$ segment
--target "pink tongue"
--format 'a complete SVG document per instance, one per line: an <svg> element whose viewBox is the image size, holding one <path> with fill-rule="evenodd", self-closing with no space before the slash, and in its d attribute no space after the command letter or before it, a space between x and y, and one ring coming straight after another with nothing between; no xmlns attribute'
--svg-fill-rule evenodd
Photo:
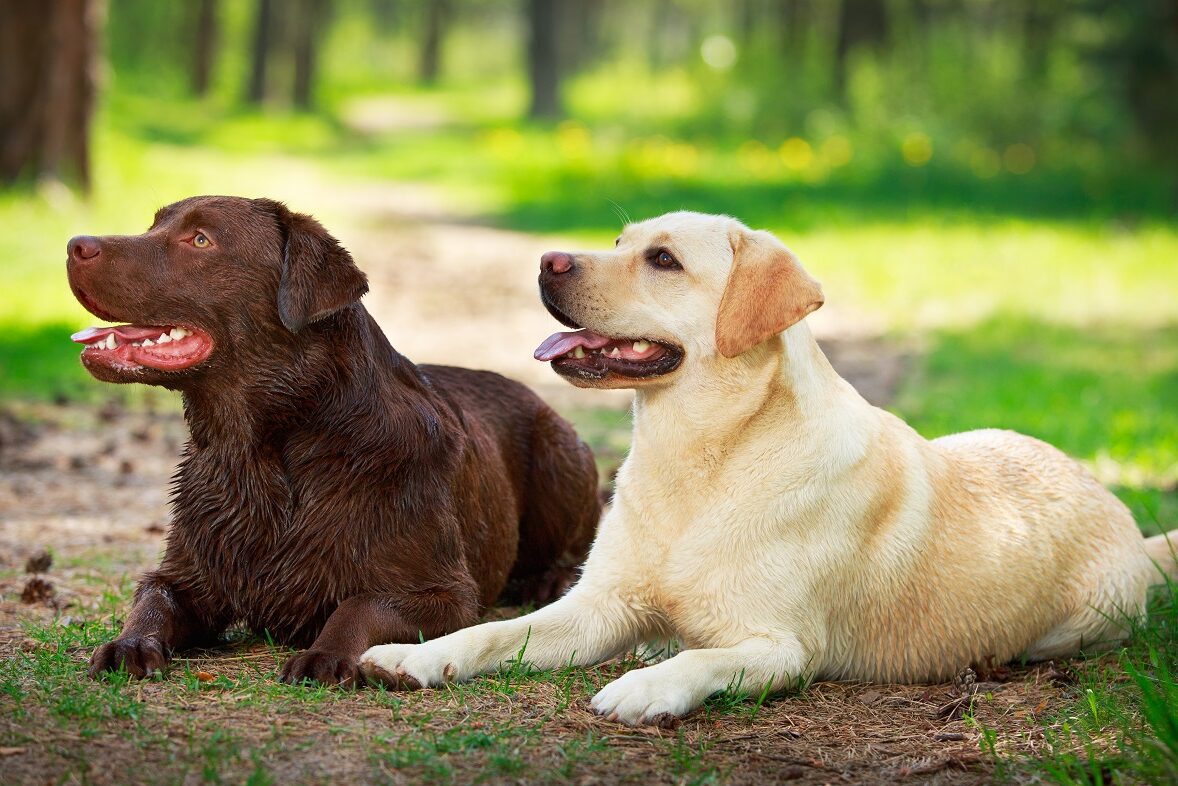
<svg viewBox="0 0 1178 786"><path fill-rule="evenodd" d="M592 332L586 329L576 331L556 333L549 337L535 350L534 356L537 360L548 362L564 355L579 346L591 350L603 347L610 343L611 339Z"/></svg>
<svg viewBox="0 0 1178 786"><path fill-rule="evenodd" d="M90 327L71 335L71 341L79 343L88 343L98 338L103 338L110 333L115 332L110 328L106 328Z"/></svg>
<svg viewBox="0 0 1178 786"><path fill-rule="evenodd" d="M155 338L161 334L169 332L169 328L159 326L121 325L109 327L90 327L72 335L71 340L78 343L89 343L113 333L125 342L137 341L147 338Z"/></svg>

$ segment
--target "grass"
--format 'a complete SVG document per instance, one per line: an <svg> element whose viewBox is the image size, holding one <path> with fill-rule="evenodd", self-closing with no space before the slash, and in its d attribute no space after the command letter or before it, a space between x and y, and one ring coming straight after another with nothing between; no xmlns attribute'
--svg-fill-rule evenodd
<svg viewBox="0 0 1178 786"><path fill-rule="evenodd" d="M393 694L377 688L359 691L285 685L275 681L281 662L291 652L247 635L231 635L227 650L192 653L173 661L166 676L137 683L120 672L96 682L85 677L86 657L95 646L117 634L120 613L129 608L130 592L105 594L84 616L24 622L24 643L0 663L0 750L34 748L59 779L104 779L97 766L112 766L120 760L151 766L139 776L146 782L271 783L289 777L301 783L320 765L327 748L339 747L356 758L348 776L372 782L399 781L406 776L441 783L496 782L523 776L542 781L571 779L587 769L609 766L617 756L606 732L581 724L569 729L563 720L573 702L583 706L604 681L641 662L636 658L599 669L569 668L537 672L521 664L467 684L411 694ZM677 774L703 765L682 753L682 735L675 741L650 740ZM538 689L549 694L539 709L516 713L516 705ZM292 757L305 769L282 769ZM108 758L100 763L87 751L100 751ZM13 771L20 780L32 773L20 768Z"/></svg>
<svg viewBox="0 0 1178 786"><path fill-rule="evenodd" d="M412 693L283 685L275 677L290 651L244 633L232 633L221 648L182 653L162 678L132 682L122 673L95 682L84 676L89 652L116 633L129 606L131 587L118 567L106 569L107 584L93 582L93 571L63 562L52 577L73 599L56 614L35 607L5 612L6 632L0 639L0 746L13 782L24 782L50 772L55 780L104 781L112 771L137 773L135 782L163 783L318 782L325 778L358 782L561 782L597 778L613 782L717 783L783 777L897 778L905 773L965 769L968 782L987 782L993 775L1018 780L1037 773L1059 783L1114 783L1080 778L1094 768L1119 779L1172 768L1176 615L1173 591L1154 597L1152 618L1120 653L1067 663L1068 685L1054 685L1051 669L1014 669L976 697L966 718L947 717L937 708L956 695L949 686L804 685L773 695L737 680L674 730L630 729L602 722L588 712L588 699L604 684L670 650L642 651L600 666L534 670L521 659L472 682ZM975 752L988 744L995 772ZM115 554L94 564L118 565Z"/></svg>
<svg viewBox="0 0 1178 786"><path fill-rule="evenodd" d="M1037 757L1006 753L994 741L997 735L982 735L991 753L999 763L998 776L1014 781L1034 774L1050 782L1075 786L1103 786L1122 783L1173 784L1178 778L1178 646L1178 586L1170 583L1154 588L1148 622L1135 625L1133 635L1125 647L1112 655L1073 662L1075 684L1070 690L1071 702L1045 720L1042 728L1035 731L1045 749Z"/></svg>

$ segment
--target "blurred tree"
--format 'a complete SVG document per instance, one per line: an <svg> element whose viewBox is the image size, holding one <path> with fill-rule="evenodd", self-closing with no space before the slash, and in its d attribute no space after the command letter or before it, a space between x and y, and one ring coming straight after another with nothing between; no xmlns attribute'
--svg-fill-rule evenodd
<svg viewBox="0 0 1178 786"><path fill-rule="evenodd" d="M528 44L528 61L531 90L531 100L529 115L533 118L553 118L561 115L560 92L560 72L557 43L559 36L558 0L527 0L527 10L529 31Z"/></svg>
<svg viewBox="0 0 1178 786"><path fill-rule="evenodd" d="M305 109L310 107L312 102L312 89L320 31L324 26L327 7L327 0L299 0L295 9L295 16L293 30L294 44L293 79L292 100L297 107Z"/></svg>
<svg viewBox="0 0 1178 786"><path fill-rule="evenodd" d="M1055 30L1058 24L1066 18L1065 10L1058 0L1038 0L1038 2L1028 1L1022 3L1022 18L1026 68L1028 77L1041 80L1047 74L1049 54L1052 48Z"/></svg>
<svg viewBox="0 0 1178 786"><path fill-rule="evenodd" d="M94 0L56 0L47 4L30 0L5 0L0 10L0 75L0 176L9 183L23 176L75 181L88 190L90 183L89 133L96 89L96 65L103 4Z"/></svg>
<svg viewBox="0 0 1178 786"><path fill-rule="evenodd" d="M1112 33L1097 51L1097 61L1118 77L1118 94L1131 112L1137 131L1152 154L1172 167L1178 166L1178 80L1178 0L1140 0L1128 4L1114 0L1088 0L1091 9Z"/></svg>
<svg viewBox="0 0 1178 786"><path fill-rule="evenodd" d="M798 62L804 59L807 36L807 32L810 26L810 9L808 0L779 0L778 7L778 23L781 33L781 38L784 49L784 57L791 62Z"/></svg>
<svg viewBox="0 0 1178 786"><path fill-rule="evenodd" d="M754 39L760 20L761 14L763 10L761 0L735 0L734 9L739 40L742 47L748 47Z"/></svg>
<svg viewBox="0 0 1178 786"><path fill-rule="evenodd" d="M693 44L697 44L695 32L692 28L692 22L688 15L681 12L672 0L657 0L652 7L652 12L646 22L644 47L648 66L653 70L664 68L680 62L694 51Z"/></svg>
<svg viewBox="0 0 1178 786"><path fill-rule="evenodd" d="M842 0L839 16L834 69L834 85L839 94L845 96L848 57L853 50L860 47L867 46L880 49L886 41L888 34L888 13L885 0Z"/></svg>
<svg viewBox="0 0 1178 786"><path fill-rule="evenodd" d="M401 10L399 0L367 0L367 13L372 17L374 29L381 34L388 34L396 31L400 22Z"/></svg>
<svg viewBox="0 0 1178 786"><path fill-rule="evenodd" d="M248 101L255 104L261 104L267 96L267 69L272 41L273 13L273 0L258 0L255 21L251 59L250 79L247 94Z"/></svg>
<svg viewBox="0 0 1178 786"><path fill-rule="evenodd" d="M563 75L572 74L586 67L596 60L607 45L602 36L602 22L605 5L604 0L564 0L558 6L558 16L557 27L559 58L557 65Z"/></svg>
<svg viewBox="0 0 1178 786"><path fill-rule="evenodd" d="M423 84L430 85L436 83L440 68L441 46L446 24L450 15L451 9L449 0L425 0L424 17L424 28L422 32L419 66L419 79Z"/></svg>
<svg viewBox="0 0 1178 786"><path fill-rule="evenodd" d="M207 94L210 83L218 37L217 12L218 0L200 0L195 5L195 21L193 25L194 47L192 78L192 88L195 95L202 97Z"/></svg>

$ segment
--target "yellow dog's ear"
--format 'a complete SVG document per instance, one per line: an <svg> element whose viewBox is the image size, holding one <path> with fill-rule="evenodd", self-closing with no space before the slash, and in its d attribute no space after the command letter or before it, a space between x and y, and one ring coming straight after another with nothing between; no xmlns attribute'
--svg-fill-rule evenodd
<svg viewBox="0 0 1178 786"><path fill-rule="evenodd" d="M733 263L720 304L716 326L716 346L724 357L733 358L785 330L822 305L824 301L821 285L804 270L798 260L784 245L768 232L754 231L742 227L729 232L733 253Z"/></svg>

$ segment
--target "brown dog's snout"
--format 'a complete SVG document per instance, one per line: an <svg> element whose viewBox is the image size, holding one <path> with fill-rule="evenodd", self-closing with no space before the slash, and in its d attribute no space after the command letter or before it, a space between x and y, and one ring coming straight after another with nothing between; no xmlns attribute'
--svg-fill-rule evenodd
<svg viewBox="0 0 1178 786"><path fill-rule="evenodd" d="M573 257L569 253L555 251L551 251L544 254L541 258L541 273L563 274L572 270L574 266Z"/></svg>
<svg viewBox="0 0 1178 786"><path fill-rule="evenodd" d="M90 260L99 256L101 252L101 245L97 237L91 236L76 236L69 241L67 245L68 256L72 259L83 261Z"/></svg>

